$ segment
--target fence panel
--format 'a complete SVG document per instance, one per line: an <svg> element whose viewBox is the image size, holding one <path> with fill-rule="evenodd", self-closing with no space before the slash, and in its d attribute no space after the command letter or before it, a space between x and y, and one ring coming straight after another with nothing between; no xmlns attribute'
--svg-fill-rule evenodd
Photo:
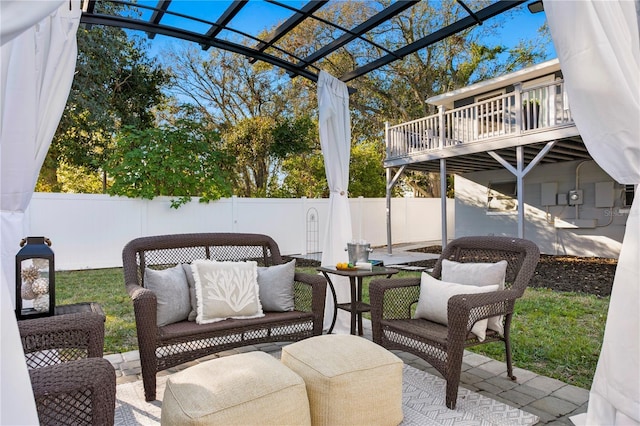
<svg viewBox="0 0 640 426"><path fill-rule="evenodd" d="M307 213L312 210L316 215L320 250L322 250L328 211L328 199L260 199L232 197L209 203L199 203L196 199L178 209L171 209L169 197L159 197L153 200L144 200L104 195L35 193L25 216L29 235L50 237L56 257L56 268L60 270L117 267L121 266L121 252L125 244L133 238L150 235L197 232L248 232L269 234L277 241L284 255L307 254ZM393 244L441 240L440 199L393 198L392 203L392 240ZM367 240L373 247L386 245L386 200L382 198L350 198L353 238ZM454 201L448 200L449 237L453 236ZM20 243L16 242L16 253Z"/></svg>

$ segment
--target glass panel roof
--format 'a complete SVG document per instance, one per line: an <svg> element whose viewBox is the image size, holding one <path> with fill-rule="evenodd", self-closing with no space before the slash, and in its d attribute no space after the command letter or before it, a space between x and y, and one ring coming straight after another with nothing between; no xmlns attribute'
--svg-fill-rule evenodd
<svg viewBox="0 0 640 426"><path fill-rule="evenodd" d="M347 46L350 52L366 52L367 55L353 55L353 69L337 77L346 82L368 73L450 36L479 24L524 3L527 0L493 0L473 1L475 9L464 3L472 0L458 0L458 15L434 23L432 32L421 39L407 44L397 29L397 24L392 30L391 19L409 18L411 8L421 0L373 1L369 0L349 1L347 5L348 17L344 13L345 3L341 0L220 0L216 1L190 0L140 0L136 2L113 0L85 0L81 22L88 25L110 25L144 32L151 38L160 35L185 40L199 44L205 49L219 48L242 54L255 61L263 61L284 69L292 76L301 76L315 81L324 60ZM338 26L335 6L339 1L343 7ZM430 2L437 7L438 2Z"/></svg>

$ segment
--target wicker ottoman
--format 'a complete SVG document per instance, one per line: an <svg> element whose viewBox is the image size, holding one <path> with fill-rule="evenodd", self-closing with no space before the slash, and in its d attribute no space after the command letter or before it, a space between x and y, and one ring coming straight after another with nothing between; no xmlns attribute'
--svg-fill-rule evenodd
<svg viewBox="0 0 640 426"><path fill-rule="evenodd" d="M170 376L167 381L162 405L161 420L162 425L301 425L310 425L310 417L308 400L303 380L273 357L263 352L251 352L215 359L202 363Z"/></svg>
<svg viewBox="0 0 640 426"><path fill-rule="evenodd" d="M312 425L397 425L403 420L402 403L402 377L403 363L398 357L375 343L360 337L349 335L322 335L303 340L283 347L281 361L304 379L309 399Z"/></svg>

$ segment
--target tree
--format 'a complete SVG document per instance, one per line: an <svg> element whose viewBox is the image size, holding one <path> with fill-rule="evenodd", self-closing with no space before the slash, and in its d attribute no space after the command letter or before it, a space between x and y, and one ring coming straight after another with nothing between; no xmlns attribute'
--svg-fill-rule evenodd
<svg viewBox="0 0 640 426"><path fill-rule="evenodd" d="M237 164L234 189L245 196L262 196L272 194L295 196L326 194L326 180L317 172L323 171L321 152L314 146L312 151L292 152L285 158L272 157L266 163L257 158L267 154L271 136L264 128L283 118L291 120L301 116L315 117L317 105L316 85L302 78L289 79L283 72L263 63L250 64L243 56L219 50L211 50L206 57L196 48L173 53L171 69L175 78L174 90L180 95L189 97L222 133L225 144L238 143L242 146L231 152L245 163ZM350 98L352 126L352 154L355 159L360 149L381 154L376 174L367 168L366 174L353 165L370 164L368 158L358 158L352 166L351 194L380 193L383 187L376 184L373 191L369 182L360 180L383 176L384 122L395 124L434 113L434 107L427 104L426 98L533 63L545 55L533 44L522 44L511 51L497 42L487 42L505 17L498 17L478 27L466 30L348 83L356 91ZM374 39L380 47L371 47L369 43L355 42L335 51L314 65L338 77L360 64L368 62L428 35L436 28L452 23L468 15L467 11L455 0L444 0L439 2L420 2L366 36ZM279 46L303 58L335 39L335 29L315 19L307 19L279 42ZM328 4L317 12L318 16L346 28L352 28L359 24L364 16L372 16L390 3L385 0L377 2L337 2ZM439 188L439 176L435 174L413 176L407 175L408 182L423 182L420 193L435 195ZM486 0L471 1L467 3L473 10L478 5L486 6ZM284 55L281 51L273 49L269 54Z"/></svg>
<svg viewBox="0 0 640 426"><path fill-rule="evenodd" d="M509 14L505 14L479 26L466 30L347 83L357 91L351 97L353 147L363 140L378 140L382 146L384 123L396 124L435 113L435 108L426 103L427 98L532 64L545 58L546 53L541 47L547 44L536 41L522 42L511 50L499 43L492 44L486 40L496 39L497 30ZM416 41L428 35L436 28L450 24L468 15L459 3L452 0L445 0L438 2L419 2L406 12L391 19L388 24L377 30L373 36L381 48L374 48L364 43L354 43L334 52L316 65L334 75L341 75L351 70L356 64L369 62L388 53L382 48L392 51ZM378 2L336 2L322 8L318 13L323 18L349 28L354 26L354 20L361 16L370 16L389 4L385 1ZM314 20L306 20L286 41L285 49L292 49L297 56L304 57L309 54L309 39L317 43L310 48L317 49L335 37L331 28ZM424 195L436 196L439 191L439 175L435 173L426 174L411 172L403 176L404 186L411 186ZM465 3L473 9L485 3L469 1ZM540 38L544 39L548 36L543 29Z"/></svg>
<svg viewBox="0 0 640 426"><path fill-rule="evenodd" d="M176 208L190 200L192 196L200 196L202 203L231 195L230 172L234 160L221 149L219 133L205 129L198 123L180 118L174 125L166 125L144 129L138 129L127 127L121 131L116 139L116 145L110 151L106 169L113 178L113 183L108 190L109 194L148 199L161 195L177 197L171 201L172 207Z"/></svg>
<svg viewBox="0 0 640 426"><path fill-rule="evenodd" d="M235 159L234 189L237 195L248 197L266 197L270 195L270 191L277 187L277 181L282 160L295 153L306 152L310 149L313 138L313 131L315 127L309 117L304 116L295 120L284 118L277 120L264 116L241 119L233 128L223 134L223 144L227 153Z"/></svg>
<svg viewBox="0 0 640 426"><path fill-rule="evenodd" d="M57 173L61 165L81 168L92 174L102 170L114 137L123 126L134 126L139 129L145 129L154 125L154 109L165 100L162 89L168 81L168 75L156 62L147 56L147 47L139 39L129 38L126 32L116 27L94 26L89 29L82 27L77 32L78 52L76 72L65 110L40 174L39 188L52 191L62 190ZM97 7L111 7L106 3L100 3Z"/></svg>

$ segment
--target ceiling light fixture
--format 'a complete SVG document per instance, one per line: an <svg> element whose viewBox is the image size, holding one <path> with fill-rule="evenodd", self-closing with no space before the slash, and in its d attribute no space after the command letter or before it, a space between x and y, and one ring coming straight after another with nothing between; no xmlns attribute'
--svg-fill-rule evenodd
<svg viewBox="0 0 640 426"><path fill-rule="evenodd" d="M543 2L542 0L537 0L528 4L527 7L532 14L542 12L544 11L544 7Z"/></svg>

